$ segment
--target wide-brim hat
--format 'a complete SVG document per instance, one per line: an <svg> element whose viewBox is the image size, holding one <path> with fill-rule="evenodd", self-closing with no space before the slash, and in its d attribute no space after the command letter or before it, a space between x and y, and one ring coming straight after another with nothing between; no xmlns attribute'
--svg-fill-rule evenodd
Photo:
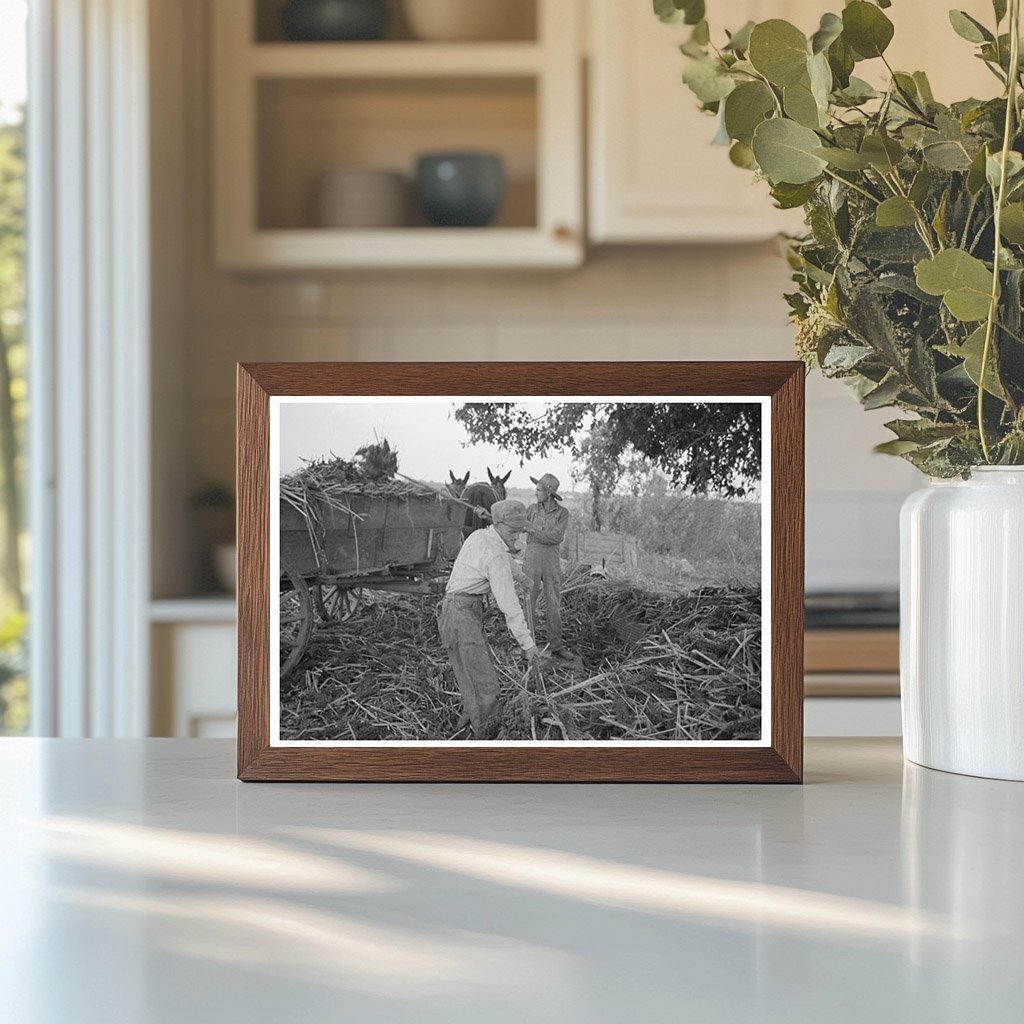
<svg viewBox="0 0 1024 1024"><path fill-rule="evenodd" d="M557 477L550 473L545 473L540 479L530 477L531 482L538 486L542 487L549 492L550 496L561 502L562 498L558 492L560 486L560 482Z"/></svg>

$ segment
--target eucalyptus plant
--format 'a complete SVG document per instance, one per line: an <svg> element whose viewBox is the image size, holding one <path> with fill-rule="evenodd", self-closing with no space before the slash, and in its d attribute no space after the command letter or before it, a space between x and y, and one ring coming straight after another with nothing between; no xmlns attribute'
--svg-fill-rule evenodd
<svg viewBox="0 0 1024 1024"><path fill-rule="evenodd" d="M995 0L989 26L958 10L948 12L952 29L968 43L996 80L998 96L944 104L936 100L924 72L894 70L885 56L895 30L885 12L891 0L851 0L839 14L825 13L811 36L780 18L745 25L714 45L702 0L654 0L655 12L664 22L691 25L683 79L706 111L718 118L717 142L728 145L732 162L767 180L779 208L803 207L808 232L785 243L797 290L787 297L797 329L797 350L807 365L850 385L866 409L893 407L911 415L886 424L896 437L877 450L905 458L930 476L966 476L976 464L1024 464L1024 142L1020 113L1020 0ZM883 64L888 87L877 90L854 73L867 60Z"/></svg>

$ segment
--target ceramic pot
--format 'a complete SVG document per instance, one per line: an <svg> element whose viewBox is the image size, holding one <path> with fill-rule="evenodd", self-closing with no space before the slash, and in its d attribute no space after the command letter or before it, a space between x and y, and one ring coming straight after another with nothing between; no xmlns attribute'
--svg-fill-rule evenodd
<svg viewBox="0 0 1024 1024"><path fill-rule="evenodd" d="M498 211L504 194L504 177L502 159L494 154L471 152L449 152L423 155L417 162L416 187L419 200L429 221L436 226L478 227L488 224Z"/></svg>
<svg viewBox="0 0 1024 1024"><path fill-rule="evenodd" d="M406 220L407 190L406 178L399 173L368 168L344 167L330 170L321 175L316 196L316 220L319 227L346 229L366 229L397 228L403 226Z"/></svg>
<svg viewBox="0 0 1024 1024"><path fill-rule="evenodd" d="M404 9L409 26L416 38L426 41L470 41L525 40L535 38L535 0L404 0Z"/></svg>
<svg viewBox="0 0 1024 1024"><path fill-rule="evenodd" d="M282 11L281 18L282 28L286 38L293 41L368 41L382 38L387 28L387 0L291 0Z"/></svg>
<svg viewBox="0 0 1024 1024"><path fill-rule="evenodd" d="M908 497L901 512L901 614L900 637L901 687L905 757L917 764L955 773L1024 781L1024 467L976 467L970 480L938 481Z"/></svg>

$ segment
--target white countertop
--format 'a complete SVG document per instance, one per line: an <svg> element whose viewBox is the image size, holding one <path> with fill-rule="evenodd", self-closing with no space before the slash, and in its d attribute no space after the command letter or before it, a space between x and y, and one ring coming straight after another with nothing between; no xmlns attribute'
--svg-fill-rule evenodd
<svg viewBox="0 0 1024 1024"><path fill-rule="evenodd" d="M1020 1020L1024 1002L1024 785L947 775L903 763L896 740L809 740L806 786L244 785L234 781L234 745L228 741L0 740L0 937L0 986L5 1024L163 1024L167 1022L470 1022L759 1022L976 1024Z"/></svg>

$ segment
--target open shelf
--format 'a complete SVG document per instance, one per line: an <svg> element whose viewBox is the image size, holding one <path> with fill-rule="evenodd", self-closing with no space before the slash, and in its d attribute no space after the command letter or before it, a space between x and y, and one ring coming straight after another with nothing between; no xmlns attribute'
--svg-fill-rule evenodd
<svg viewBox="0 0 1024 1024"><path fill-rule="evenodd" d="M415 198L414 178L417 157L427 152L473 150L495 153L502 159L505 177L505 196L491 227L470 229L472 234L499 228L535 228L537 224L537 109L535 79L495 80L350 80L301 80L275 79L258 83L258 204L257 225L260 230L323 229L315 215L315 197L322 174L336 167L359 167L398 172L405 177L408 196L404 227L379 229L385 232L430 227Z"/></svg>
<svg viewBox="0 0 1024 1024"><path fill-rule="evenodd" d="M383 42L374 44L354 43L267 44L249 48L246 59L252 74L258 78L287 77L322 78L351 77L402 78L427 75L460 76L538 75L542 67L543 51L534 43L453 43Z"/></svg>
<svg viewBox="0 0 1024 1024"><path fill-rule="evenodd" d="M517 268L578 266L580 259L572 238L550 240L532 229L473 228L413 228L396 230L362 231L312 229L302 230L267 230L254 233L233 265L230 252L225 254L224 265L242 268L271 266L286 269L308 270L325 267L344 268L402 268L437 267L460 268L505 267Z"/></svg>
<svg viewBox="0 0 1024 1024"><path fill-rule="evenodd" d="M428 43L401 37L380 42L302 43L279 41L279 0L220 0L212 7L214 106L212 121L215 193L214 241L217 264L228 269L387 267L568 267L583 260L582 174L582 85L577 8L564 0L530 0L536 24L531 41ZM414 199L413 179L419 155L451 151L494 153L502 159L505 187L501 208L487 227L464 229L430 227ZM400 217L389 207L378 221L402 225L355 230L322 226L315 199L325 174L340 169L368 169L402 174L411 200Z"/></svg>

